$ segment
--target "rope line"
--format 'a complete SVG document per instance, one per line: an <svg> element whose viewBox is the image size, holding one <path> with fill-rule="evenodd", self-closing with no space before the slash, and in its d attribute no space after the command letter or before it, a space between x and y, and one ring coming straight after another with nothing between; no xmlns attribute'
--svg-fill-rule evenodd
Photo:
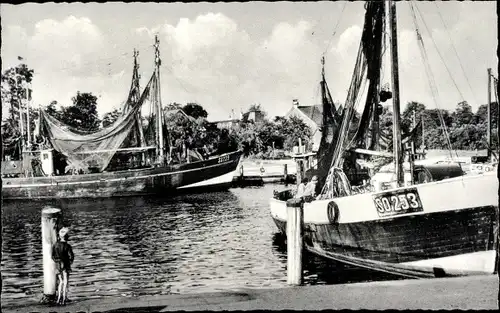
<svg viewBox="0 0 500 313"><path fill-rule="evenodd" d="M430 67L430 64L424 44L423 39L420 33L418 26L416 14L414 9L414 5L411 2L410 5L415 29L417 36L417 41L418 41L421 54L423 60L424 66L432 96L437 109L438 115L445 137L448 147L450 154L450 156L453 160L453 156L452 152L453 150L449 134L440 108L437 100L438 96L438 92L436 86L435 80ZM458 153L455 151L456 156L458 157Z"/></svg>
<svg viewBox="0 0 500 313"><path fill-rule="evenodd" d="M337 22L335 26L334 25L334 30L331 37L326 49L325 50L323 53L323 57L325 55L328 50L329 50L337 31L337 29L341 19L346 6L347 1L345 1L343 5L342 9L337 20Z"/></svg>
<svg viewBox="0 0 500 313"><path fill-rule="evenodd" d="M435 1L434 4L436 7L441 20L447 33L449 38L452 45L452 47L459 62L460 67L465 78L472 95L473 98L476 103L478 103L477 99L476 99L472 88L468 78L466 74L462 63L455 46L452 40L447 26L439 10L438 4Z"/></svg>
<svg viewBox="0 0 500 313"><path fill-rule="evenodd" d="M424 26L429 34L429 36L435 47L437 52L449 75L455 87L459 93L463 101L465 101L465 98L458 87L458 86L451 73L451 72L446 64L443 57L440 52L437 45L432 36L432 32L430 31L424 18L423 15L418 8L419 7L415 5L415 7L424 25ZM410 5L414 13L413 8L414 4L412 2Z"/></svg>

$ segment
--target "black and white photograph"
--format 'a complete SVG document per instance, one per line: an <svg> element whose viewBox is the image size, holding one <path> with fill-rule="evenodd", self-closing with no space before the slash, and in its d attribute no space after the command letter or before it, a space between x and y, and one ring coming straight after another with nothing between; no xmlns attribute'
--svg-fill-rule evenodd
<svg viewBox="0 0 500 313"><path fill-rule="evenodd" d="M111 2L28 3L0 3L1 37L1 182L2 247L1 254L1 308L3 312L157 312L172 311L422 309L499 310L500 265L498 35L500 5L495 1L381 1Z"/></svg>

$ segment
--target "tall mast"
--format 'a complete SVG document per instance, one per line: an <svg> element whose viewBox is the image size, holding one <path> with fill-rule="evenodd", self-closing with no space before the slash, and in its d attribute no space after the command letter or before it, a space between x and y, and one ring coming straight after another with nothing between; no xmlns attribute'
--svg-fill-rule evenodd
<svg viewBox="0 0 500 313"><path fill-rule="evenodd" d="M140 95L140 89L139 80L140 78L138 73L139 65L137 60L139 55L138 51L134 49L133 54L134 59L133 80L133 90L135 90L135 94L133 95L133 99L134 103L139 101ZM135 119L136 133L136 137L138 141L139 146L143 147L146 145L144 136L140 110L136 115ZM146 159L144 151L141 155L142 162L144 163Z"/></svg>
<svg viewBox="0 0 500 313"><path fill-rule="evenodd" d="M322 66L321 77L321 84L320 82L321 87L322 105L325 105L322 103L324 103L326 95L325 80L325 71L324 66L325 62L325 58L326 57L322 56L321 61Z"/></svg>
<svg viewBox="0 0 500 313"><path fill-rule="evenodd" d="M395 170L398 186L402 186L404 182L403 159L400 125L400 103L399 84L398 61L397 29L396 4L394 1L389 1L389 17L391 28L391 44L392 66L393 103L393 147Z"/></svg>
<svg viewBox="0 0 500 313"><path fill-rule="evenodd" d="M156 76L156 88L157 92L155 96L156 96L156 105L157 117L157 121L156 126L157 124L158 144L158 158L162 164L163 163L164 155L163 129L163 120L161 104L160 69L161 62L159 48L159 40L157 35L155 35L155 54Z"/></svg>
<svg viewBox="0 0 500 313"><path fill-rule="evenodd" d="M488 101L487 106L487 145L487 155L489 159L491 156L491 147L492 149L491 143L492 145L491 138L491 68L487 68L488 76L488 93L487 97Z"/></svg>
<svg viewBox="0 0 500 313"><path fill-rule="evenodd" d="M323 55L321 59L322 69L322 81L326 80L324 79L325 77L325 71L324 66L325 62L325 58Z"/></svg>

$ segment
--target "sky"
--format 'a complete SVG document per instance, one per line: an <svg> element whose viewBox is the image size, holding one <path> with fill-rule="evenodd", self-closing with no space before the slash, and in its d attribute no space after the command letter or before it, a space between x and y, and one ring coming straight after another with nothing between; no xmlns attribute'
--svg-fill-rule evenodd
<svg viewBox="0 0 500 313"><path fill-rule="evenodd" d="M42 4L28 3L19 5L1 4L2 71L19 63L18 56L35 72L33 84L33 103L47 105L54 100L63 105L69 105L76 92L91 92L98 97L98 110L101 115L121 106L130 88L133 63L132 53L134 48L139 50L141 86L145 85L154 70L154 34L160 38L162 99L163 104L197 102L207 110L211 121L237 117L252 104L260 104L269 116L286 115L295 98L303 105L320 104L319 83L321 76L321 55L326 56L325 72L332 96L337 101L344 102L353 71L364 20L364 2L333 2L157 3L46 3ZM466 99L475 111L479 105L487 102L487 67L497 76L497 17L495 1L449 2L432 2L415 3L424 20L418 22L439 95L437 102L433 100L417 40L409 3L397 2L400 82L401 103L403 108L408 101L418 101L431 108L454 110L458 102ZM384 62L383 83L390 83L389 62Z"/></svg>

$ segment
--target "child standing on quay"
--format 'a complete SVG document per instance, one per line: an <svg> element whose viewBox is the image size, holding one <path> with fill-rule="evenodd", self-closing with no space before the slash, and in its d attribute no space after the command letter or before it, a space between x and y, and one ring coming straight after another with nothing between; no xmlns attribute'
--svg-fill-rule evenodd
<svg viewBox="0 0 500 313"><path fill-rule="evenodd" d="M58 289L58 293L57 304L65 305L67 299L69 274L71 271L71 265L74 259L74 256L71 245L67 241L69 238L69 234L68 236L69 228L63 227L59 232L59 241L54 244L52 248L52 259L56 264L56 268L57 278L59 282Z"/></svg>

